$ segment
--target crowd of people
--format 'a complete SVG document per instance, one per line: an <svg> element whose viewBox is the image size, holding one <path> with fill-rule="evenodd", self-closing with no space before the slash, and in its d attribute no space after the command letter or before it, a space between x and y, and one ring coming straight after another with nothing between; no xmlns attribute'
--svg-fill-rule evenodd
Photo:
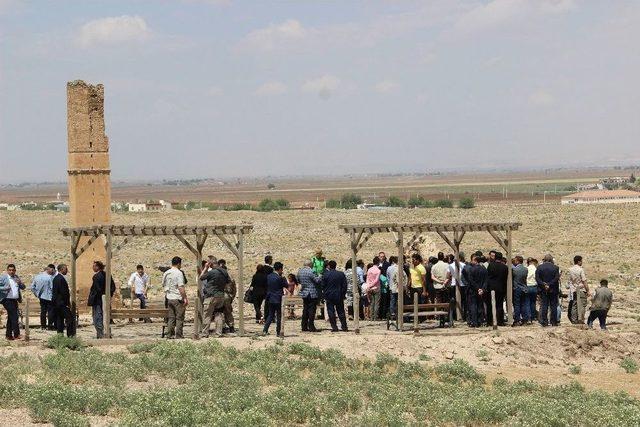
<svg viewBox="0 0 640 427"><path fill-rule="evenodd" d="M347 261L342 272L337 270L336 262L325 259L320 249L315 254L296 272L284 276L282 263L273 263L272 255L266 256L264 264L258 264L245 300L254 303L256 323L264 323L263 331L267 333L274 318L279 321L283 294L298 295L304 300L300 326L303 331L316 332L315 323L317 308L326 309L332 332L338 332L336 313L343 331L348 329L344 308L352 320L354 313L354 291L359 295L360 320L396 319L398 315L399 275L402 275L404 303L410 305L417 299L419 304L439 303L449 305L449 315L438 318L441 327L450 325L453 320L464 321L472 328L494 325L505 326L509 272L511 268L513 327L529 325L537 321L542 327L559 325L561 315L560 298L568 298L568 317L571 323L586 324L590 329L597 318L601 329L606 329L606 319L613 297L606 279L600 280L600 286L594 289L589 286L582 264L583 258L575 255L571 267L564 274L551 255L545 255L541 263L536 259L517 256L508 261L501 252L492 249L486 256L480 251L473 253L467 262L465 254L460 252L458 260L453 254L439 253L424 260L418 252L406 257L403 266L398 266L398 257L388 257L382 251L366 265L363 260L357 260L355 268L355 287L352 260ZM586 316L589 299L591 303L590 314ZM495 323L493 318L494 308L492 294L495 301ZM456 307L461 308L459 320ZM277 322L277 333L281 328Z"/></svg>
<svg viewBox="0 0 640 427"><path fill-rule="evenodd" d="M358 259L354 267L349 259L341 270L335 261L326 259L320 249L296 271L285 275L283 262L274 262L272 255L265 256L263 264L258 264L243 299L254 306L256 323L261 324L263 333L267 334L275 321L277 335L281 332L282 303L284 295L297 295L302 298L301 329L305 332L317 332L322 329L316 326L317 315L328 320L332 332L348 331L348 320L354 317L354 295L358 295L360 319L373 320L395 319L400 315L407 315L398 306L398 294L403 291L405 304L411 304L416 300L421 304L437 303L449 305L449 315L438 317L441 328L450 325L453 320L464 321L472 328L493 325L506 326L505 312L510 268L512 281L513 327L539 322L543 326L558 326L561 314L560 297L568 298L568 318L572 323L585 324L591 329L596 318L601 329L606 329L606 320L613 298L606 279L600 280L600 286L594 289L586 279L581 255L574 256L571 268L563 273L552 256L546 254L540 264L536 259L517 256L508 261L499 251L491 250L486 256L480 251L473 253L468 262L463 252L457 257L441 253L424 259L417 253L405 257L404 265L399 265L398 258L381 252L367 264ZM234 332L233 302L236 296L236 284L229 274L225 260L210 256L200 265L198 289L201 304L196 312L201 327L200 336L209 337L212 323L217 336ZM50 264L34 277L30 289L40 302L40 327L74 336L76 322L72 311L67 266ZM165 300L168 338L182 338L185 314L189 301L186 290L187 278L182 268L182 259L176 256L163 272L162 284ZM7 313L6 336L8 340L21 339L19 320L19 304L26 286L18 275L14 264L9 264L0 278L0 301ZM91 310L97 338L104 338L103 296L106 292L107 280L104 263L96 260L93 264L94 273L87 303ZM128 284L143 310L146 306L149 278L141 264L129 277ZM110 277L111 296L117 291L114 280ZM294 307L285 307L290 318L295 317ZM586 316L589 299L591 303L590 314ZM456 318L459 306L461 319Z"/></svg>

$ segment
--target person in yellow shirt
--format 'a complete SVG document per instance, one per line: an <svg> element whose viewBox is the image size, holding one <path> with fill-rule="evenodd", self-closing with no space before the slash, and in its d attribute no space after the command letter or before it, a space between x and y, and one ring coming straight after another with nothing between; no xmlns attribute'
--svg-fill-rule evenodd
<svg viewBox="0 0 640 427"><path fill-rule="evenodd" d="M411 258L410 276L411 280L411 291L412 301L416 294L419 302L419 303L423 303L428 295L426 284L426 272L421 255L417 254L413 254Z"/></svg>

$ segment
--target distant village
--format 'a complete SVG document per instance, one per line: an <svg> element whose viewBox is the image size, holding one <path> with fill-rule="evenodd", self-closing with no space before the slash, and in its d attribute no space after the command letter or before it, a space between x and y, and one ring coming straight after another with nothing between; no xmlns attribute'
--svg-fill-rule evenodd
<svg viewBox="0 0 640 427"><path fill-rule="evenodd" d="M603 178L596 183L579 184L566 190L576 192L560 197L561 204L634 203L640 202L640 179L631 174L630 176L618 176ZM238 203L230 205L218 205L206 202L173 202L162 200L153 200L129 202L112 202L111 207L113 212L163 212L175 210L244 210L270 211L288 209L304 210L317 208L322 206L308 203L297 206L291 206L287 200L281 199L274 200L267 198L255 206L245 203ZM406 207L440 207L445 208L454 207L450 200L438 200L431 203L419 197L405 201L395 197L391 197L385 202L371 203L354 194L344 194L341 200L325 200L324 207L329 208L371 209ZM15 211L26 211L49 210L63 212L69 212L69 203L58 193L56 199L48 202L25 202L17 204L0 202L0 210ZM474 201L464 199L464 203L460 207L473 207Z"/></svg>

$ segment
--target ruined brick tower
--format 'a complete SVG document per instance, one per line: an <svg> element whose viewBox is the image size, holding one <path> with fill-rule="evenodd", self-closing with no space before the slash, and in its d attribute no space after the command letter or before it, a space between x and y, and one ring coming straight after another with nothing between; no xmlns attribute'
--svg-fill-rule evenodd
<svg viewBox="0 0 640 427"><path fill-rule="evenodd" d="M73 227L110 223L110 214L111 196L109 150L108 138L105 134L104 115L104 85L90 85L82 81L78 80L67 83L67 119L68 141L68 182L71 222ZM99 239L78 259L76 279L78 295L78 308L84 308L93 275L92 266L93 260L105 260L105 252L103 239ZM82 247L88 238L83 238L78 247Z"/></svg>

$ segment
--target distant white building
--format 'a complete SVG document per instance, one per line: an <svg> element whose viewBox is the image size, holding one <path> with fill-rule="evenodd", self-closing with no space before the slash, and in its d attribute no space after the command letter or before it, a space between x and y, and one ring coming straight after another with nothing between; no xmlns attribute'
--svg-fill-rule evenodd
<svg viewBox="0 0 640 427"><path fill-rule="evenodd" d="M128 203L128 212L156 212L163 211L172 210L172 203L168 202L162 200L158 202L136 203Z"/></svg>
<svg viewBox="0 0 640 427"><path fill-rule="evenodd" d="M604 188L602 184L591 183L589 184L578 184L575 189L579 192L591 190L603 189Z"/></svg>
<svg viewBox="0 0 640 427"><path fill-rule="evenodd" d="M603 185L620 185L625 184L630 182L630 177L626 176L620 176L616 177L609 177L601 179L600 182Z"/></svg>
<svg viewBox="0 0 640 427"><path fill-rule="evenodd" d="M357 209L371 209L377 207L377 205L370 203L364 203L356 205Z"/></svg>
<svg viewBox="0 0 640 427"><path fill-rule="evenodd" d="M592 190L588 191L584 191L561 197L561 204L593 204L616 203L640 203L640 192L637 192L629 190Z"/></svg>
<svg viewBox="0 0 640 427"><path fill-rule="evenodd" d="M70 208L69 203L67 202L61 202L63 203L58 203L54 205L54 209L59 212L69 212Z"/></svg>
<svg viewBox="0 0 640 427"><path fill-rule="evenodd" d="M128 206L128 211L131 212L146 212L147 208L146 203L129 203Z"/></svg>

